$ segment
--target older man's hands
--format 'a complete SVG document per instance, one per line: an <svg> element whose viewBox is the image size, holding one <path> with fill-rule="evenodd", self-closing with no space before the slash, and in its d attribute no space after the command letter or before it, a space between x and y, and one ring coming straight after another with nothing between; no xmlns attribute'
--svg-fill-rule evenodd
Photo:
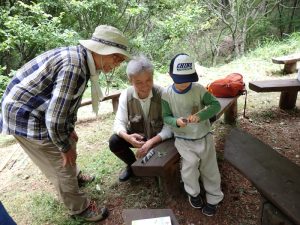
<svg viewBox="0 0 300 225"><path fill-rule="evenodd" d="M127 139L126 137L127 141L135 148L139 148L142 147L145 143L144 139L143 141L144 137L142 135L135 133L133 134L131 134L127 135Z"/></svg>
<svg viewBox="0 0 300 225"><path fill-rule="evenodd" d="M151 139L147 141L146 141L144 145L140 148L137 150L136 155L137 158L141 158L145 156L152 147L153 145L153 143Z"/></svg>

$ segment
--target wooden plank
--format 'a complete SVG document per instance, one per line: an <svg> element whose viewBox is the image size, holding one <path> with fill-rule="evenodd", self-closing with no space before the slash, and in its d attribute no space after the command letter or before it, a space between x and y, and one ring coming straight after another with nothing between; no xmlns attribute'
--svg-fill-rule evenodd
<svg viewBox="0 0 300 225"><path fill-rule="evenodd" d="M5 159L7 160L4 160L0 166L0 171L1 173L4 168L5 170L5 168L11 159L12 157L18 149L15 149L14 151L10 153L10 155Z"/></svg>
<svg viewBox="0 0 300 225"><path fill-rule="evenodd" d="M124 220L125 225L131 225L133 220L146 219L160 217L170 216L172 224L173 225L179 225L179 224L172 210L170 209L124 209L122 213L122 216Z"/></svg>
<svg viewBox="0 0 300 225"><path fill-rule="evenodd" d="M102 102L107 100L111 100L113 101L112 105L113 103L113 107L116 107L116 99L118 103L118 101L119 97L121 93L122 92L116 92L109 95L105 96L104 97L100 102ZM80 107L88 105L92 103L92 100L84 100L86 101L82 101Z"/></svg>
<svg viewBox="0 0 300 225"><path fill-rule="evenodd" d="M220 111L213 117L210 120L211 124L212 123L218 119L223 115L223 113L230 109L230 108L233 104L237 103L237 100L240 95L239 96L228 98L217 98L217 99L220 103L221 107ZM234 120L236 119L237 113L238 112L234 112ZM234 111L238 108L234 108L236 109L231 109Z"/></svg>
<svg viewBox="0 0 300 225"><path fill-rule="evenodd" d="M254 91L259 92L272 92L291 91L299 91L300 89L300 81L296 79L285 79L283 80L267 80L255 81L249 82L249 88Z"/></svg>
<svg viewBox="0 0 300 225"><path fill-rule="evenodd" d="M225 145L225 159L227 160L243 174L249 180L254 184L261 194L296 224L300 224L300 167L290 161L278 153L269 146L251 135L238 129L233 129L232 131L226 140Z"/></svg>
<svg viewBox="0 0 300 225"><path fill-rule="evenodd" d="M155 147L154 148L155 153L150 160L146 163L141 163L141 159L139 159L134 163L131 166L133 173L137 176L164 176L164 174L166 170L180 159L180 156L177 150L174 145L174 139L170 139L161 143Z"/></svg>

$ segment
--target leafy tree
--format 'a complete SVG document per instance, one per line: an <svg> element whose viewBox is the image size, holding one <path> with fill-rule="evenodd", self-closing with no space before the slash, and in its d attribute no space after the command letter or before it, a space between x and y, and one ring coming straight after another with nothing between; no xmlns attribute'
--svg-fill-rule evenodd
<svg viewBox="0 0 300 225"><path fill-rule="evenodd" d="M239 55L244 54L245 50L246 41L248 32L252 29L263 19L272 12L273 12L274 8L278 5L280 0L273 0L269 1L265 0L264 1L258 0L247 0L243 1L239 0L228 0L220 2L216 1L203 0L204 4L210 11L212 13L218 17L219 19L228 29L232 38L235 55Z"/></svg>
<svg viewBox="0 0 300 225"><path fill-rule="evenodd" d="M61 22L63 14L57 17L55 17L45 12L39 3L35 4L35 3L29 5L19 1L14 6L7 10L1 8L0 22L1 26L0 31L0 64L6 66L6 74L8 74L11 69L16 69L43 51L56 47L64 45L73 44L77 38L77 33L72 30L62 29Z"/></svg>

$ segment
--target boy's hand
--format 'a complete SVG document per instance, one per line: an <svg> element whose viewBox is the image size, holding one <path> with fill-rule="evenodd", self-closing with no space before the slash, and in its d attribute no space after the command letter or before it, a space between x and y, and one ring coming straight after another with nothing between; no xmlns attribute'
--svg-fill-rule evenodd
<svg viewBox="0 0 300 225"><path fill-rule="evenodd" d="M181 127L185 127L187 124L187 120L185 118L181 117L177 119L176 122L177 126Z"/></svg>
<svg viewBox="0 0 300 225"><path fill-rule="evenodd" d="M201 120L200 119L197 115L190 115L190 117L189 115L187 119L189 123L197 123Z"/></svg>

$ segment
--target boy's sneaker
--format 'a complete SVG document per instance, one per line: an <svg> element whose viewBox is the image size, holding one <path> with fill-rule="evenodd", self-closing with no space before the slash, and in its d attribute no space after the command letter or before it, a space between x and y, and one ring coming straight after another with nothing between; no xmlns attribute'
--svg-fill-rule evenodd
<svg viewBox="0 0 300 225"><path fill-rule="evenodd" d="M194 208L201 209L203 206L203 201L200 195L201 194L197 195L199 196L193 197L189 195L188 196L190 205Z"/></svg>
<svg viewBox="0 0 300 225"><path fill-rule="evenodd" d="M86 210L81 213L77 215L75 215L72 217L84 219L86 221L90 222L94 222L103 220L107 218L109 213L107 208L105 207L101 208L98 206L97 205L95 201L91 201L90 204Z"/></svg>
<svg viewBox="0 0 300 225"><path fill-rule="evenodd" d="M77 176L78 184L79 187L82 187L89 183L93 182L95 178L95 176L86 174L83 174L81 170Z"/></svg>
<svg viewBox="0 0 300 225"><path fill-rule="evenodd" d="M214 205L207 203L202 209L202 213L207 216L212 216L216 214L217 206L218 205Z"/></svg>

